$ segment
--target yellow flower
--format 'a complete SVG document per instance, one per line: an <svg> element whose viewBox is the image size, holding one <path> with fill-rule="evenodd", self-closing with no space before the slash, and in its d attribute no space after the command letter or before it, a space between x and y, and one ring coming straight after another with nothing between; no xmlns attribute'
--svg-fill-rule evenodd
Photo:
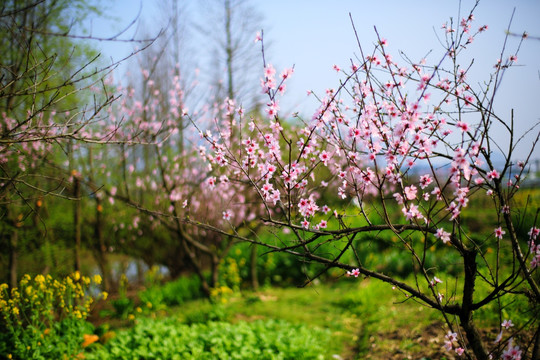
<svg viewBox="0 0 540 360"><path fill-rule="evenodd" d="M105 300L106 300L108 296L108 293L104 291L104 292L101 293L101 295L104 301Z"/></svg>
<svg viewBox="0 0 540 360"><path fill-rule="evenodd" d="M12 307L12 312L14 315L18 315L19 313L19 308L17 307Z"/></svg>
<svg viewBox="0 0 540 360"><path fill-rule="evenodd" d="M128 317L128 319L132 321L133 319L134 321L135 317L133 314L129 314Z"/></svg>
<svg viewBox="0 0 540 360"><path fill-rule="evenodd" d="M97 274L93 276L93 280L95 284L100 285L102 281L101 275Z"/></svg>
<svg viewBox="0 0 540 360"><path fill-rule="evenodd" d="M29 274L25 274L21 280L20 283L21 287L22 286L29 282L31 279L30 275Z"/></svg>
<svg viewBox="0 0 540 360"><path fill-rule="evenodd" d="M79 271L76 271L76 272L72 274L73 280L78 281L80 280L81 276Z"/></svg>
<svg viewBox="0 0 540 360"><path fill-rule="evenodd" d="M18 299L20 295L17 288L12 288L11 291L11 298L14 299Z"/></svg>
<svg viewBox="0 0 540 360"><path fill-rule="evenodd" d="M42 275L40 274L35 277L35 282L39 284L45 282L45 277Z"/></svg>

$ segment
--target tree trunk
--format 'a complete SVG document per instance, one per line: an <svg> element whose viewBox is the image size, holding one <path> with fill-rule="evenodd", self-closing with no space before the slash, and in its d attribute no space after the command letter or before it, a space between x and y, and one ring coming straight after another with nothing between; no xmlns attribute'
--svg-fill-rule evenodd
<svg viewBox="0 0 540 360"><path fill-rule="evenodd" d="M475 281L477 269L476 258L477 252L474 250L463 249L464 271L465 275L464 284L463 295L462 310L459 316L460 324L464 330L468 343L474 354L477 360L488 360L488 355L481 340L481 336L474 324L472 317L473 313L471 308L473 304L473 297L475 289Z"/></svg>
<svg viewBox="0 0 540 360"><path fill-rule="evenodd" d="M104 240L103 231L103 223L102 210L101 199L98 197L96 197L96 219L94 231L97 242L97 246L95 246L96 252L96 259L99 268L102 275L103 281L103 289L108 292L111 292L112 280L110 266L107 256L107 247Z"/></svg>
<svg viewBox="0 0 540 360"><path fill-rule="evenodd" d="M540 326L538 326L538 327L535 334L534 344L531 356L531 359L540 359Z"/></svg>
<svg viewBox="0 0 540 360"><path fill-rule="evenodd" d="M75 238L74 240L75 244L74 253L74 271L80 271L81 269L81 212L80 189L80 181L76 174L73 174L73 195L75 199L73 202L74 222L74 233Z"/></svg>

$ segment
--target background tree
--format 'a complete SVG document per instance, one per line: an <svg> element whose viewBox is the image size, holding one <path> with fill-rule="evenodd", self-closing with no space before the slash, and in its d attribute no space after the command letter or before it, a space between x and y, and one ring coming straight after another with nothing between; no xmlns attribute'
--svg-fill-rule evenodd
<svg viewBox="0 0 540 360"><path fill-rule="evenodd" d="M233 243L231 239L186 225L177 220L189 214L204 214L204 218L215 222L224 216L215 210L215 199L207 198L207 183L212 180L217 187L223 179L217 174L207 177L202 168L202 163L198 162L200 139L194 136L194 125L200 128L207 128L221 114L228 114L229 120L234 119L236 114L229 113L234 106L231 100L212 98L212 105L201 107L199 102L206 96L200 86L196 88L197 78L190 77L194 64L184 55L190 45L183 41L191 26L186 15L189 10L173 2L163 4L163 15L169 25L161 38L138 59L139 73L131 73L131 84L119 106L111 108L111 118L124 117L123 137L133 139L133 144L122 143L117 150L123 177L115 178L113 197L140 210L137 223L140 228L153 229L154 238L142 242L139 236L125 249L134 256L143 256L149 266L159 263L166 266L174 277L187 270L194 271L200 275L203 288L208 294L210 288L216 286L221 259L226 255ZM225 58L230 81L227 86L233 96L237 93L231 79L238 78L240 83L243 75L253 73L249 58L244 62L245 38L252 40L255 30L247 34L245 23L247 4L225 2L226 11L222 14L229 34L222 45L226 47ZM203 271L208 268L212 269L210 279L204 276ZM158 194L152 198L145 196L150 189ZM224 193L220 201L226 202L231 196ZM234 132L229 122L225 131ZM251 53L257 53L253 46L249 46Z"/></svg>
<svg viewBox="0 0 540 360"><path fill-rule="evenodd" d="M81 142L106 142L105 133L93 134L90 128L105 125L107 121L101 116L104 108L116 98L105 92L101 98L91 91L94 86L101 86L100 78L116 64L98 66L98 54L91 45L81 40L97 40L83 27L89 16L100 14L97 7L83 1L43 0L29 1L4 1L0 8L0 47L2 51L0 62L0 182L1 213L4 248L11 250L2 256L2 263L12 265L3 267L10 270L11 275L1 274L12 279L12 285L17 277L17 258L22 252L29 253L45 244L50 244L55 232L45 223L42 217L52 198L78 200L75 184L79 182L76 153ZM74 239L75 227L71 225L71 234L63 239ZM20 231L25 231L24 242L21 241ZM101 40L116 41L116 37ZM43 230L36 230L38 224ZM50 262L46 267L52 269ZM73 249L73 240L69 246Z"/></svg>
<svg viewBox="0 0 540 360"><path fill-rule="evenodd" d="M207 99L211 102L222 103L226 98L233 99L249 111L258 107L264 99L261 96L260 88L256 86L260 78L258 70L261 64L260 53L257 48L252 46L256 34L261 28L263 17L256 10L248 0L214 0L201 2L199 11L204 15L200 17L205 23L198 24L197 28L207 47L202 49L206 54L207 62L203 67L209 70L204 72L206 83L213 88L212 98Z"/></svg>

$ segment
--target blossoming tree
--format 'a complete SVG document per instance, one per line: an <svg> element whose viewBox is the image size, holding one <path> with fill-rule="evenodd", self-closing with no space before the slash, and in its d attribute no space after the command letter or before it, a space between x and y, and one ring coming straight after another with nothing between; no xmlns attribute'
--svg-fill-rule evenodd
<svg viewBox="0 0 540 360"><path fill-rule="evenodd" d="M239 138L231 142L226 122L216 121L214 127L200 132L210 146L203 154L212 170L226 176L224 187L235 186L237 195L255 197L262 208L257 214L258 224L274 229L275 242L263 242L252 232L238 229L233 222L212 223L184 218L185 222L225 235L333 268L341 268L346 275L369 277L383 281L402 293L405 300L416 301L438 311L448 326L445 347L459 356L484 360L498 355L506 359L539 358L540 342L538 265L540 260L539 231L529 210L516 204L516 195L521 191L531 155L540 135L534 127L530 130L535 136L528 152L514 153L518 142L513 119L494 113L494 104L503 76L516 62L523 37L510 55L503 51L490 77L480 87L468 82L468 76L473 66L460 60L478 35L487 30L487 26L474 27L473 11L457 23L444 24L444 51L434 64L406 59L402 65L387 52L386 41L377 34L377 43L368 54L358 42L360 58L342 70L337 64L333 68L343 76L338 88L327 90L312 118L308 120L297 117L301 125L295 133L285 132L278 102L292 70L285 70L278 77L273 65L265 63L261 85L268 98L265 120L241 116L241 111L229 111ZM499 337L493 338L482 334L473 316L477 310L494 305L502 321L502 305L509 296L525 303L527 322L513 328L510 319L501 323ZM405 280L362 257L357 250L367 242L379 242L400 248L413 264L414 276ZM448 275L445 263L433 261L432 251L459 257L460 263L454 275ZM474 202L484 204L487 223L475 230L471 224L472 214L469 205ZM498 161L499 146L494 139L495 131L505 131L510 143ZM242 200L233 198L222 211L226 221L242 207ZM216 178L209 176L202 186L213 189ZM523 342L517 345L516 336Z"/></svg>

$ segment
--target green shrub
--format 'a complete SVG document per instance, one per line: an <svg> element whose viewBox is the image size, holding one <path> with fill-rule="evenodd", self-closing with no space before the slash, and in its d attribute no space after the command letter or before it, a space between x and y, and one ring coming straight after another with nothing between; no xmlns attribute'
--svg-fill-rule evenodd
<svg viewBox="0 0 540 360"><path fill-rule="evenodd" d="M174 280L161 285L154 285L138 293L138 296L141 302L145 304L151 304L151 308L160 308L164 306L174 306L182 304L186 301L196 299L203 297L200 279L196 276L191 276L187 277L180 277Z"/></svg>
<svg viewBox="0 0 540 360"><path fill-rule="evenodd" d="M201 309L190 312L185 315L185 323L189 325L196 324L202 324L212 322L219 322L228 321L229 315L223 306L213 304L208 308Z"/></svg>

